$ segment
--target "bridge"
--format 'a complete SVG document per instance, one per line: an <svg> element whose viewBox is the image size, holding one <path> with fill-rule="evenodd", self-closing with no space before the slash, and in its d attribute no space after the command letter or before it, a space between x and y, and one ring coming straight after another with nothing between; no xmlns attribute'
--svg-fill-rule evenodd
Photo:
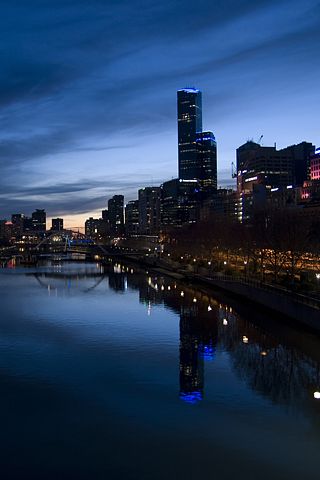
<svg viewBox="0 0 320 480"><path fill-rule="evenodd" d="M5 263L13 259L22 264L34 264L41 258L50 258L56 255L63 255L64 260L70 259L70 255L79 255L79 259L96 260L106 261L110 257L114 257L124 254L129 255L141 255L141 252L133 251L126 251L118 247L111 241L108 246L78 231L68 230L60 230L62 231L50 232L43 238L39 240L31 235L25 237L25 239L17 241L14 245L4 247L0 249L0 260Z"/></svg>

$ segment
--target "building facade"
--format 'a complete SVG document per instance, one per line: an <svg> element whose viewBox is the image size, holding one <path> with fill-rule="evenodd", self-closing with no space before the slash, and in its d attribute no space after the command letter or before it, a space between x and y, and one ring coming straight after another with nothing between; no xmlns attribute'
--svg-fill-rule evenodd
<svg viewBox="0 0 320 480"><path fill-rule="evenodd" d="M178 91L177 94L178 131L178 159L179 179L188 180L197 178L198 172L198 152L196 140L197 136L197 133L202 132L202 95L199 89L192 88L186 88Z"/></svg>
<svg viewBox="0 0 320 480"><path fill-rule="evenodd" d="M316 148L311 143L305 142L278 150L274 147L266 147L252 141L248 141L237 149L236 153L237 169L237 185L238 193L247 194L253 191L254 185L261 184L271 189L276 188L295 187L302 186L304 181L308 180L310 176L310 159Z"/></svg>
<svg viewBox="0 0 320 480"><path fill-rule="evenodd" d="M51 230L54 231L62 231L64 228L64 223L62 218L54 218L52 219L52 223Z"/></svg>
<svg viewBox="0 0 320 480"><path fill-rule="evenodd" d="M108 214L110 233L113 236L119 236L123 235L124 231L124 195L114 195L108 202Z"/></svg>
<svg viewBox="0 0 320 480"><path fill-rule="evenodd" d="M146 187L139 190L139 230L140 234L145 235L158 235L160 228L160 187Z"/></svg>
<svg viewBox="0 0 320 480"><path fill-rule="evenodd" d="M201 190L206 191L210 190L215 191L217 190L217 146L214 134L209 131L197 133L196 141L198 156L198 172L197 179L199 183Z"/></svg>
<svg viewBox="0 0 320 480"><path fill-rule="evenodd" d="M165 182L161 185L161 222L162 228L173 226L181 226L190 223L194 223L199 217L200 199L199 182L196 180L192 180L172 179L172 180Z"/></svg>
<svg viewBox="0 0 320 480"><path fill-rule="evenodd" d="M320 148L318 148L315 152L315 154L311 156L310 163L310 179L313 180L320 180Z"/></svg>
<svg viewBox="0 0 320 480"><path fill-rule="evenodd" d="M126 234L130 236L133 235L138 235L139 233L139 200L135 200L128 202L125 207L125 228Z"/></svg>
<svg viewBox="0 0 320 480"><path fill-rule="evenodd" d="M202 132L202 95L200 90L193 88L186 88L177 91L178 133L178 168L179 180L197 180L199 183L199 188L204 191L208 191L217 188L217 146L215 138L211 131Z"/></svg>
<svg viewBox="0 0 320 480"><path fill-rule="evenodd" d="M46 213L44 209L36 209L32 214L32 222L33 230L39 232L45 232L46 230Z"/></svg>

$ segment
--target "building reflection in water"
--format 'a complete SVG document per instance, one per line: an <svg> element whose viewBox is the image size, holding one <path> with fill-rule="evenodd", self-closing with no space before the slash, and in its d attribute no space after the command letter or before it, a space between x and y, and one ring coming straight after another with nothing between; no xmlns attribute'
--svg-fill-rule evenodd
<svg viewBox="0 0 320 480"><path fill-rule="evenodd" d="M195 403L203 399L204 387L204 358L202 354L203 348L199 336L196 320L198 316L197 308L194 304L190 306L182 306L180 316L180 343L179 356L180 360L179 364L180 378L180 398L189 403Z"/></svg>
<svg viewBox="0 0 320 480"><path fill-rule="evenodd" d="M148 276L147 281L141 282L141 279L136 276L128 277L128 287L139 289L139 294L140 302L146 305L148 314L150 314L151 305L157 305L162 304L167 308L173 311L180 316L180 320L179 327L180 331L179 362L180 398L185 402L194 404L203 399L204 391L204 365L206 361L210 361L214 360L217 338L218 305L208 311L207 298L207 302L203 301L203 294L199 294L197 298L193 289L186 289L182 295L176 284L172 281L166 282L164 278Z"/></svg>
<svg viewBox="0 0 320 480"><path fill-rule="evenodd" d="M70 272L55 272L33 274L40 285L47 288L54 282L61 280L66 290L69 281L74 279L78 283L90 278L92 285L84 290L89 291L99 286L102 278L108 280L109 288L120 293L128 288L139 291L139 301L146 306L146 314L152 314L152 305L162 305L180 316L179 372L180 390L179 395L182 401L195 404L203 399L205 386L205 363L214 360L217 349L228 353L234 372L252 389L275 403L288 405L292 407L304 405L313 409L320 409L320 354L317 339L306 341L307 336L303 336L293 328L279 325L271 328L265 317L259 325L259 315L253 311L255 322L248 321L245 315L239 316L229 306L221 305L206 293L184 286L178 285L172 280L167 280L160 276L151 276L142 272L132 275L133 271L118 264L115 268L109 268L101 277L99 272L83 270L82 274Z"/></svg>
<svg viewBox="0 0 320 480"><path fill-rule="evenodd" d="M185 286L180 288L171 280L166 280L162 277L148 276L142 281L142 276L130 276L127 281L130 288L139 289L140 300L150 313L150 306L163 304L167 308L172 310L180 316L179 374L181 400L195 405L204 397L205 381L205 363L214 360L217 349L228 352L234 372L253 390L275 402L295 406L304 402L313 402L312 408L315 407L314 392L320 391L320 351L316 358L305 353L299 343L302 337L291 328L287 328L281 338L278 336L279 329L268 329L266 324L253 323L238 315L228 306L219 304L216 300L204 293ZM254 311L255 317L259 316Z"/></svg>

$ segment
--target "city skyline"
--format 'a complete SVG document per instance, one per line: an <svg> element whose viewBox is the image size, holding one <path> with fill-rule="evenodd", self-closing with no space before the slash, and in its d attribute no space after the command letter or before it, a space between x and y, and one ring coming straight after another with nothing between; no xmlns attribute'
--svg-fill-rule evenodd
<svg viewBox="0 0 320 480"><path fill-rule="evenodd" d="M218 142L218 184L231 184L231 162L235 160L235 150L249 138L256 140L262 135L265 146L276 144L279 148L306 140L318 144L317 104L319 67L315 62L319 37L319 6L316 1L270 2L229 1L222 6L203 1L194 6L186 2L145 3L141 9L132 2L119 5L95 1L88 6L85 2L47 2L45 7L35 0L25 6L20 2L3 8L2 29L5 38L2 48L3 72L1 82L1 204L2 216L45 208L49 218L63 216L69 226L83 225L84 219L106 207L107 199L116 194L124 194L127 202L135 198L137 189L177 177L177 161L176 92L180 87L197 86L203 93L203 130L213 130Z"/></svg>

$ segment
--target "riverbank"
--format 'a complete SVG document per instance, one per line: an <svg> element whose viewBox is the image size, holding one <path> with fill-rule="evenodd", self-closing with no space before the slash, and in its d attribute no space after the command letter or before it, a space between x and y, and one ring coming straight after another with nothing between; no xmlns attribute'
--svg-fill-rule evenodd
<svg viewBox="0 0 320 480"><path fill-rule="evenodd" d="M235 277L216 274L206 275L203 273L196 273L189 271L184 271L173 264L157 259L151 258L132 257L128 258L124 255L121 256L127 260L132 261L140 265L148 268L161 274L169 276L178 280L189 282L224 292L240 300L252 303L277 313L279 317L284 316L285 318L320 333L320 302L316 299L303 295L291 292L283 288L274 287L272 285Z"/></svg>

